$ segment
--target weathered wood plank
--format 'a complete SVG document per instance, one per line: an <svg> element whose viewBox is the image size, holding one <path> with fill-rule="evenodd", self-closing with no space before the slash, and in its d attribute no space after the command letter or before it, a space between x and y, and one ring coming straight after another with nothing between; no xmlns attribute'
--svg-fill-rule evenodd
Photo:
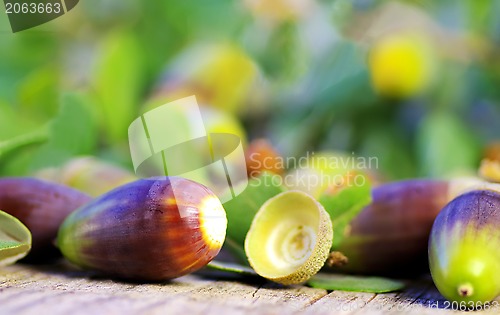
<svg viewBox="0 0 500 315"><path fill-rule="evenodd" d="M38 315L53 314L178 314L182 315L193 314L223 315L228 314L353 314L360 315L391 314L456 314L461 312L445 309L438 309L448 306L434 287L430 278L424 279L413 283L403 292L387 294L354 293L337 291L332 292L300 286L286 287L255 279L243 282L228 278L218 280L192 275L183 277L167 283L139 284L106 279L91 272L81 271L63 263L49 266L33 266L17 265L0 268L0 314L34 314ZM475 312L473 315L500 314L500 308L496 307L486 311Z"/></svg>
<svg viewBox="0 0 500 315"><path fill-rule="evenodd" d="M168 283L148 284L138 284L102 279L91 273L69 269L63 266L39 267L17 265L1 268L0 273L0 297L1 313L20 314L32 314L41 309L50 310L50 314L84 313L101 314L129 314L138 313L165 314L166 309L171 314L236 314L258 309L272 313L281 313L284 309L290 312L303 308L326 295L326 291L301 286L291 287L283 287L262 281L253 284L230 281L214 281L195 276L186 276Z"/></svg>
<svg viewBox="0 0 500 315"><path fill-rule="evenodd" d="M303 309L302 311L307 314L340 314L344 315L351 314L363 308L377 295L369 293L357 293L338 291L334 291L311 305Z"/></svg>
<svg viewBox="0 0 500 315"><path fill-rule="evenodd" d="M442 297L434 286L430 277L418 281L410 283L407 289L402 292L385 294L378 294L358 293L354 294L347 292L333 292L316 302L305 310L307 314L332 314L333 310L335 314L364 315L377 315L396 314L415 315L438 314L462 314L457 305L453 306ZM500 306L493 306L490 310L476 311L473 315L500 314Z"/></svg>

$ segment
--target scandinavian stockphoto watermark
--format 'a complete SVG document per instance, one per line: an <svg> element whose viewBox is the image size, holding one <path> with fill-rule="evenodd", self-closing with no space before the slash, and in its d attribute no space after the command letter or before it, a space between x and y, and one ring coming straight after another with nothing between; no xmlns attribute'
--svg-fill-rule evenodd
<svg viewBox="0 0 500 315"><path fill-rule="evenodd" d="M79 2L79 0L4 0L5 12L8 16L11 28L14 33L32 28L50 21L63 15L74 8Z"/></svg>
<svg viewBox="0 0 500 315"><path fill-rule="evenodd" d="M274 176L258 177L250 175L256 179L249 184L257 186L262 185L282 186L296 188L301 188L307 191L310 191L317 187L346 187L361 186L365 185L367 179L366 175L378 169L379 165L378 157L370 157L356 156L354 152L350 154L317 154L314 152L308 152L304 155L299 157L277 157L263 156L258 152L247 157L256 169L281 169L290 170L282 176Z"/></svg>

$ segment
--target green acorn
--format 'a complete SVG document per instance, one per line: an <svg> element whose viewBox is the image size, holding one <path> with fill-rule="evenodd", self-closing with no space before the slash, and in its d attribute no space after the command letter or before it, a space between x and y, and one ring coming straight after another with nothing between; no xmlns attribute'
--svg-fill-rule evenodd
<svg viewBox="0 0 500 315"><path fill-rule="evenodd" d="M435 220L429 240L429 261L432 277L436 286L443 296L449 300L464 303L467 307L474 308L482 305L492 300L500 294L500 233L498 227L500 220L500 193L488 190L477 190L461 195L449 203L440 213Z"/></svg>

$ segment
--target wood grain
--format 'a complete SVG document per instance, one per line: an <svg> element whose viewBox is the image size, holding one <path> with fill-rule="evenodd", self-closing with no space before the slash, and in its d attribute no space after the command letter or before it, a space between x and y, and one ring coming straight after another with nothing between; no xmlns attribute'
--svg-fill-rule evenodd
<svg viewBox="0 0 500 315"><path fill-rule="evenodd" d="M21 264L0 268L0 314L34 314L38 315L77 314L178 314L182 315L201 314L223 315L228 314L354 314L358 315L391 314L457 314L462 312L442 308L446 306L444 300L435 289L431 280L427 278L411 283L405 291L399 293L383 294L355 293L336 291L328 293L324 290L301 286L285 287L258 279L237 279L229 277L217 278L195 275L186 276L167 283L157 283L143 284L124 282L103 278L94 273L76 269L64 262L48 266L30 266ZM487 311L476 311L473 315L496 314L500 312L500 308L493 308Z"/></svg>

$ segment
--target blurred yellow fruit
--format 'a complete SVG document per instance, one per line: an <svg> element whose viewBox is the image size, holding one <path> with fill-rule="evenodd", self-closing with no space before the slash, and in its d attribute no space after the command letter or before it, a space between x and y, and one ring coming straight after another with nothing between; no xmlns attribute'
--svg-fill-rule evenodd
<svg viewBox="0 0 500 315"><path fill-rule="evenodd" d="M60 183L79 190L88 194L91 196L96 197L124 184L137 180L137 178L132 172L94 157L88 156L77 157L70 160L60 167L43 169L34 174L36 177L50 181Z"/></svg>
<svg viewBox="0 0 500 315"><path fill-rule="evenodd" d="M243 144L246 144L246 133L243 127L237 118L230 114L226 112L221 111L214 108L201 107L201 111L205 126L208 133L225 133L234 134L238 136L241 140Z"/></svg>
<svg viewBox="0 0 500 315"><path fill-rule="evenodd" d="M195 75L197 79L196 81L206 89L212 91L212 103L233 112L237 109L238 103L240 103L247 94L257 75L257 69L252 60L241 51L233 47L225 46L227 47L220 47L212 51L213 57L204 67L199 69Z"/></svg>
<svg viewBox="0 0 500 315"><path fill-rule="evenodd" d="M225 133L234 134L239 137L243 145L246 145L247 138L245 130L237 117L228 112L207 105L201 102L197 95L196 97L203 121L204 126L197 125L197 120L193 118L193 117L188 110L180 110L177 123L181 126L185 126L185 130L190 130L192 134L207 133L205 134L216 133ZM144 106L142 112L145 113L157 107L173 101L169 96L165 96L156 96L149 100ZM205 130L200 131L199 128L204 128Z"/></svg>
<svg viewBox="0 0 500 315"><path fill-rule="evenodd" d="M178 56L168 67L163 80L160 84L160 89L156 94L173 100L189 96L194 94L200 104L215 107L231 113L238 113L244 108L248 99L252 96L253 90L259 76L258 68L252 59L237 47L229 44L199 44L189 48Z"/></svg>
<svg viewBox="0 0 500 315"><path fill-rule="evenodd" d="M430 41L421 35L411 34L403 34L391 35L383 38L374 44L369 56L369 64L373 87L381 95L398 98L406 98L422 93L432 80L435 66L435 56Z"/></svg>
<svg viewBox="0 0 500 315"><path fill-rule="evenodd" d="M500 161L496 160L483 159L481 163L479 171L479 175L484 179L488 181L500 183Z"/></svg>

